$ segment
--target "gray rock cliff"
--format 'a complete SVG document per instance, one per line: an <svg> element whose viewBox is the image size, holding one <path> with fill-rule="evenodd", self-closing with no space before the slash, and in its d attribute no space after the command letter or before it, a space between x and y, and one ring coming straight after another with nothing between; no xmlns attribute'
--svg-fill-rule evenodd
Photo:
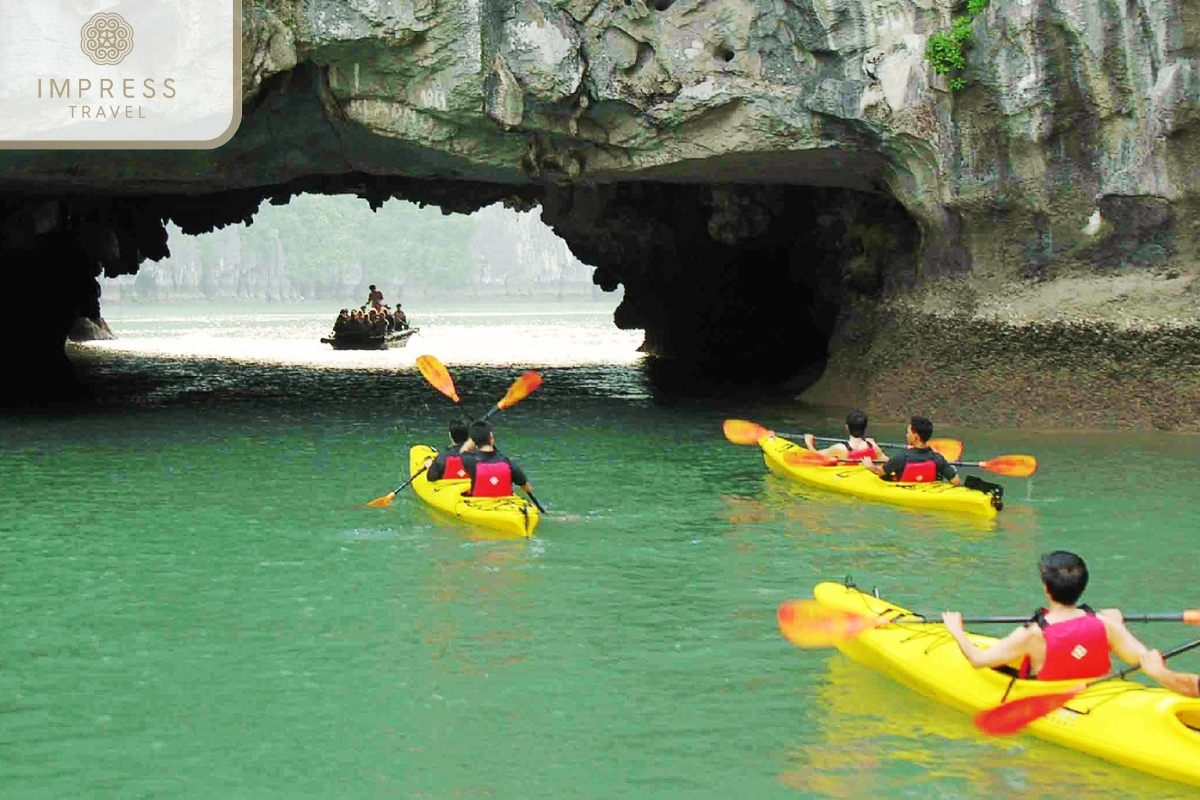
<svg viewBox="0 0 1200 800"><path fill-rule="evenodd" d="M953 92L923 57L929 37L964 12L954 3L919 0L494 0L436 3L419 0L246 0L243 21L244 123L231 143L209 152L0 152L0 247L13 270L53 255L79 298L76 316L95 316L94 275L135 272L142 259L166 256L164 220L191 234L251 218L261 199L283 202L301 191L354 192L376 203L391 195L467 212L500 200L520 209L541 203L544 218L595 271L598 285L627 287L617 324L647 330L647 350L673 362L717 368L735 359L780 380L827 367L809 398L832 403L887 396L880 382L919 363L892 354L873 371L849 367L851 354L883 353L896 332L953 318L965 332L1004 326L1015 353L1047 312L1071 322L1147 332L1162 324L1192 330L1198 305L1192 285L1200 244L1198 134L1200 90L1200 9L1183 1L995 0L972 21L963 89ZM1143 383L1172 387L1173 402L1200 411L1200 387L1194 371L1174 376L1166 366L1179 338L1148 335ZM1121 358L1098 338L1075 342L1080 361ZM971 361L944 352L943 374L983 378ZM938 402L963 419L1001 418L993 408ZM1081 286L1081 301L1039 313L1066 286ZM916 386L898 402L918 410L937 400ZM1115 309L1113 287L1126 278L1139 284ZM1121 377L1095 377L1121 396ZM1047 420L1070 399L1044 405Z"/></svg>

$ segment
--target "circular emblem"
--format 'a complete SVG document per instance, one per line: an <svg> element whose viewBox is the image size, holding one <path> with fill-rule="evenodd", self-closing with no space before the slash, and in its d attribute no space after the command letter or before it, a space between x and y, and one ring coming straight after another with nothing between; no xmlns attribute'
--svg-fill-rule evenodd
<svg viewBox="0 0 1200 800"><path fill-rule="evenodd" d="M133 49L133 29L118 13L97 13L81 28L81 49L96 65L114 65L120 63Z"/></svg>

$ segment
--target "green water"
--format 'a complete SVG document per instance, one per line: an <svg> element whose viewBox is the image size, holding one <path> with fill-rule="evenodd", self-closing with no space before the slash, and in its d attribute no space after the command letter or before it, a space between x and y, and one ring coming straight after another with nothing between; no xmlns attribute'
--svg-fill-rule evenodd
<svg viewBox="0 0 1200 800"><path fill-rule="evenodd" d="M656 404L636 364L546 369L544 389L500 417L499 444L525 467L551 513L530 541L500 541L439 518L407 492L382 511L360 505L399 484L410 443L439 441L451 405L413 373L325 370L125 356L92 367L117 398L90 413L0 420L3 513L0 517L0 798L432 798L1157 797L1191 797L1196 792L1026 737L985 741L964 715L930 702L831 651L798 651L777 634L775 607L825 579L852 578L911 608L981 613L1028 613L1041 601L1035 567L1038 553L1061 547L1082 552L1093 572L1090 602L1149 612L1195 606L1196 466L1200 440L1186 437L939 430L967 441L968 457L1032 451L1042 467L1031 481L1005 479L1008 505L994 524L850 501L769 477L756 450L725 443L719 424L728 415L833 434L838 412L726 403ZM460 392L476 415L500 397L519 369L477 367L456 371ZM1194 628L1167 624L1136 629L1164 649L1196 635ZM900 426L878 423L875 435L895 440Z"/></svg>

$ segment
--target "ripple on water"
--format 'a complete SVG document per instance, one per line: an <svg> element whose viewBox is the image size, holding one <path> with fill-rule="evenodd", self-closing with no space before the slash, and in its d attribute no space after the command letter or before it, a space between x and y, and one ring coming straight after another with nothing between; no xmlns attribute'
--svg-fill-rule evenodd
<svg viewBox="0 0 1200 800"><path fill-rule="evenodd" d="M1062 546L1088 558L1092 602L1148 611L1184 607L1195 583L1194 544L1200 517L1193 483L1199 438L954 430L976 455L1033 451L1041 461L1036 496L1021 499L1028 483L998 477L1012 502L991 526L808 491L769 476L756 449L732 447L719 432L727 415L775 424L783 412L767 404L658 406L636 364L543 365L543 389L495 418L501 446L527 468L540 500L553 508L532 539L496 541L434 513L407 493L385 510L361 507L405 478L409 445L441 441L449 415L485 412L521 371L521 366L461 365L439 348L416 348L447 361L463 399L459 406L432 390L410 366L328 367L92 353L95 377L113 390L99 412L1 419L0 613L7 625L0 684L7 771L0 769L0 796L33 800L77 796L264 797L991 797L1013 792L1040 797L1185 797L1167 783L1031 739L1004 743L980 739L965 716L827 651L798 651L779 635L775 610L783 599L809 596L816 581L847 576L914 610L956 607L980 615L1024 613L1040 602L1037 555ZM844 412L787 407L793 425L835 435ZM1147 643L1171 647L1190 633L1182 624L1138 628ZM1200 670L1200 654L1186 654L1179 668ZM508 351L538 361L519 341Z"/></svg>

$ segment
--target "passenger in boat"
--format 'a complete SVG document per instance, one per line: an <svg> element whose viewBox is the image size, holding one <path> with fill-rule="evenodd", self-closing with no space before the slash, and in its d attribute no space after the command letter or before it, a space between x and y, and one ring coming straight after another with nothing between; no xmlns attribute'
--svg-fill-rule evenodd
<svg viewBox="0 0 1200 800"><path fill-rule="evenodd" d="M409 326L406 315L403 311L400 303L397 303L393 317L394 329L400 331L407 330Z"/></svg>
<svg viewBox="0 0 1200 800"><path fill-rule="evenodd" d="M386 324L382 316L375 309L371 309L368 314L368 330L371 336L386 336Z"/></svg>
<svg viewBox="0 0 1200 800"><path fill-rule="evenodd" d="M333 326L333 332L335 336L342 335L345 331L350 319L348 309L341 309L337 317Z"/></svg>
<svg viewBox="0 0 1200 800"><path fill-rule="evenodd" d="M865 437L868 418L865 412L855 408L846 415L845 428L848 437L846 443L836 443L827 448L819 450L815 447L813 434L805 434L804 442L807 449L824 455L857 462L864 458L871 458L886 461L888 457L874 439Z"/></svg>
<svg viewBox="0 0 1200 800"><path fill-rule="evenodd" d="M370 285L368 298L366 303L363 307L364 309L378 309L382 307L384 303L384 297L382 292L374 285Z"/></svg>
<svg viewBox="0 0 1200 800"><path fill-rule="evenodd" d="M427 460L427 480L434 481L444 479L461 479L469 476L463 465L462 453L469 437L469 430L468 425L464 420L456 419L449 422L448 429L451 445L442 449L434 459Z"/></svg>
<svg viewBox="0 0 1200 800"><path fill-rule="evenodd" d="M1152 649L1143 654L1140 663L1141 669L1150 677L1165 687L1180 694L1191 697L1200 697L1200 674L1175 672L1166 667L1164 659L1160 651Z"/></svg>
<svg viewBox="0 0 1200 800"><path fill-rule="evenodd" d="M912 416L906 432L906 451L890 458L883 465L875 465L872 455L862 458L861 462L865 467L879 475L884 481L930 483L940 479L959 486L962 481L954 467L940 454L928 447L927 442L932 437L933 425L929 419L921 416Z"/></svg>
<svg viewBox="0 0 1200 800"><path fill-rule="evenodd" d="M1128 664L1138 664L1148 650L1125 626L1121 612L1116 609L1095 610L1078 602L1088 583L1088 571L1083 559L1074 553L1055 551L1041 557L1040 574L1049 606L1038 610L1029 621L987 649L980 648L968 639L964 631L962 616L959 612L943 612L942 620L973 668L990 668L1019 664L1019 677L1042 680L1084 680L1104 676L1111 671L1111 652Z"/></svg>
<svg viewBox="0 0 1200 800"><path fill-rule="evenodd" d="M471 479L470 495L476 497L506 497L515 494L513 487L518 486L528 495L534 491L520 467L497 451L492 425L484 420L477 420L469 426L469 442L464 448L462 459L464 467Z"/></svg>
<svg viewBox="0 0 1200 800"><path fill-rule="evenodd" d="M362 311L357 308L350 313L349 318L346 324L345 334L351 336L364 334L366 331L366 321Z"/></svg>

